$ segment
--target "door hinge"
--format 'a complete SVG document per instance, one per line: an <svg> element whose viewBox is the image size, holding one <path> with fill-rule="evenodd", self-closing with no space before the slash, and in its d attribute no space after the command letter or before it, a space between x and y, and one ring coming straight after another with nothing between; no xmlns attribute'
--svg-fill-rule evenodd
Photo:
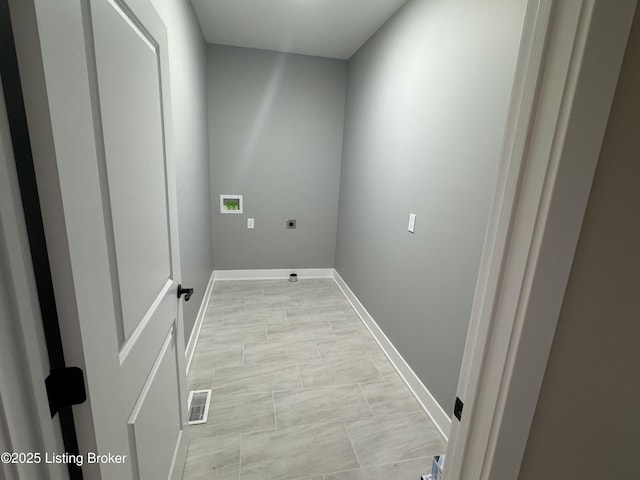
<svg viewBox="0 0 640 480"><path fill-rule="evenodd" d="M461 401L459 397L456 397L454 408L454 415L460 422L463 410L464 405L462 401Z"/></svg>
<svg viewBox="0 0 640 480"><path fill-rule="evenodd" d="M82 404L87 399L83 373L81 369L77 367L67 367L65 368L55 368L51 370L49 375L45 381L51 416L52 418L62 408L68 406Z"/></svg>

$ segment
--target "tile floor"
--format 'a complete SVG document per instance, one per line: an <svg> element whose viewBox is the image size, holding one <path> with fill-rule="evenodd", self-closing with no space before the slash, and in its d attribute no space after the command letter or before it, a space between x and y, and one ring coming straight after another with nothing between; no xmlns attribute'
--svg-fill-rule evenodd
<svg viewBox="0 0 640 480"><path fill-rule="evenodd" d="M188 389L212 388L213 392L207 424L188 427L189 443L183 480L223 479L246 480L418 480L421 474L430 471L431 456L445 452L445 442L332 279L302 279L296 283L280 280L216 282L188 377Z"/></svg>

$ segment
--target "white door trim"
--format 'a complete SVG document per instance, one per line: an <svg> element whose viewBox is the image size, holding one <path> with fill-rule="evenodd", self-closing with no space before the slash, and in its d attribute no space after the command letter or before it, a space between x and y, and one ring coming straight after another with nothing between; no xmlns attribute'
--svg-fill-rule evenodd
<svg viewBox="0 0 640 480"><path fill-rule="evenodd" d="M55 438L61 438L58 418L51 419L44 380L48 374L48 361L32 263L10 136L2 86L0 78L0 363L1 367L0 378L0 452L51 452L62 451ZM69 477L65 465L1 464L0 471L7 480L23 478L63 480Z"/></svg>
<svg viewBox="0 0 640 480"><path fill-rule="evenodd" d="M453 420L445 472L446 479L513 480L518 475L546 366L581 226L635 7L637 0L625 0L613 3L600 0L565 2L554 0L529 1L504 144L502 165L483 253L457 394L465 404L461 423Z"/></svg>

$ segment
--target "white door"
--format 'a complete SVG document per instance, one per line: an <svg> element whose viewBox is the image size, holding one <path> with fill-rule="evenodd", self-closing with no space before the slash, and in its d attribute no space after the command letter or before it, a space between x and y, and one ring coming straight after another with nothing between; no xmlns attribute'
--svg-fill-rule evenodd
<svg viewBox="0 0 640 480"><path fill-rule="evenodd" d="M89 400L74 409L85 478L160 480L168 476L184 420L184 337L177 289L180 279L174 174L171 154L169 96L165 26L147 0L14 0L11 8L45 229L67 364L84 369ZM108 462L90 465L92 454L113 456L96 459Z"/></svg>

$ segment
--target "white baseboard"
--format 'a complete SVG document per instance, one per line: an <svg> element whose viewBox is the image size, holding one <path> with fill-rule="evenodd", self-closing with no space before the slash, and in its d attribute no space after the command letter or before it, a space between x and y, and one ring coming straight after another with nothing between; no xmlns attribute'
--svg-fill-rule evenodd
<svg viewBox="0 0 640 480"><path fill-rule="evenodd" d="M422 406L425 411L431 418L442 435L447 439L451 424L451 419L400 354L375 321L335 269L334 271L334 279L347 298L363 321L363 322L388 358L398 373L413 393Z"/></svg>
<svg viewBox="0 0 640 480"><path fill-rule="evenodd" d="M214 278L217 280L238 280L261 279L283 279L288 278L291 273L296 273L299 278L333 278L334 268L317 268L315 269L271 269L249 270L214 270Z"/></svg>
<svg viewBox="0 0 640 480"><path fill-rule="evenodd" d="M215 281L215 277L214 272L212 272L201 303L196 319L196 321L192 330L185 352L186 362L187 366L186 371L188 372L190 367L204 319L209 301L212 294Z"/></svg>

